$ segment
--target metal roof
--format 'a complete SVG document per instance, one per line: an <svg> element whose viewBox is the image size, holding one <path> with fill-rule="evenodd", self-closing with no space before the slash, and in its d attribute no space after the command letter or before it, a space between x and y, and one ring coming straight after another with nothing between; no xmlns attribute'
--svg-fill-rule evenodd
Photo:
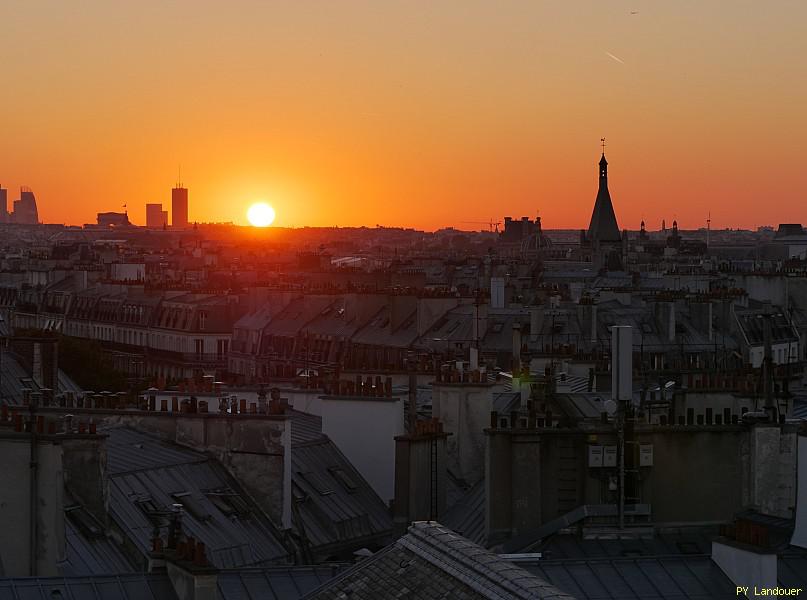
<svg viewBox="0 0 807 600"><path fill-rule="evenodd" d="M485 482L484 478L471 487L463 498L453 506L441 517L441 521L449 528L471 541L482 546L486 546L485 523Z"/></svg>
<svg viewBox="0 0 807 600"><path fill-rule="evenodd" d="M0 600L172 600L179 600L169 579L166 574L127 574L121 575L82 577L48 577L0 579Z"/></svg>
<svg viewBox="0 0 807 600"><path fill-rule="evenodd" d="M728 599L737 597L735 585L711 559L708 555L690 556L641 558L541 561L525 567L527 571L548 581L565 592L579 599L616 600L679 600L683 599L696 600Z"/></svg>
<svg viewBox="0 0 807 600"><path fill-rule="evenodd" d="M321 436L316 440L292 444L292 470L293 500L298 518L298 529L307 539L313 550L337 552L341 549L355 548L356 544L368 545L385 543L392 531L393 523L388 508L367 482L327 436Z"/></svg>
<svg viewBox="0 0 807 600"><path fill-rule="evenodd" d="M336 565L322 565L324 566L282 567L263 569L242 569L220 572L218 576L218 597L222 600L295 600L335 577L344 568Z"/></svg>
<svg viewBox="0 0 807 600"><path fill-rule="evenodd" d="M12 404L22 404L23 398L22 390L27 387L35 391L41 388L32 380L32 375L21 365L17 357L8 348L4 348L0 360L0 396ZM58 392L71 391L75 393L80 392L81 388L61 370L58 370ZM28 380L24 385L23 380Z"/></svg>
<svg viewBox="0 0 807 600"><path fill-rule="evenodd" d="M130 572L136 570L115 543L107 537L92 538L82 535L68 514L65 516L65 524L66 560L59 564L59 572L64 576L108 575Z"/></svg>
<svg viewBox="0 0 807 600"><path fill-rule="evenodd" d="M147 469L203 462L209 461L209 457L200 452L164 441L153 435L125 427L116 426L100 430L109 435L106 443L108 455L107 466L107 471L110 475Z"/></svg>
<svg viewBox="0 0 807 600"><path fill-rule="evenodd" d="M158 442L150 435L121 427L104 430L109 436L108 452L110 468L110 514L116 523L144 554L148 553L154 525L149 515L149 503L158 511L167 511L176 502L186 503L176 494L187 494L187 503L182 523L186 533L205 543L210 562L221 569L284 561L290 554L280 541L280 535L270 521L241 489L237 483L218 462L191 450ZM159 465L159 454L165 451L165 460Z"/></svg>
<svg viewBox="0 0 807 600"><path fill-rule="evenodd" d="M322 428L322 417L301 411L289 408L285 414L290 416L291 428L291 441L293 445L317 440L323 437Z"/></svg>
<svg viewBox="0 0 807 600"><path fill-rule="evenodd" d="M558 600L571 598L548 583L434 522L415 522L409 529L408 533L390 546L363 561L306 597L312 599L332 599L372 600L391 597L406 597L435 600L448 598L509 600L550 598Z"/></svg>

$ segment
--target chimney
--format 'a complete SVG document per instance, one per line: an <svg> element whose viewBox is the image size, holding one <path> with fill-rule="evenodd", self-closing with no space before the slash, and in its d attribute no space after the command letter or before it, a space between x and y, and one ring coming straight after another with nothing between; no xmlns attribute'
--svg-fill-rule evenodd
<svg viewBox="0 0 807 600"><path fill-rule="evenodd" d="M538 337L542 329L544 316L544 310L542 306L532 306L530 309L530 341L534 342L538 340Z"/></svg>
<svg viewBox="0 0 807 600"><path fill-rule="evenodd" d="M676 337L676 311L674 302L670 302L666 305L668 306L667 325L668 339L670 342L674 342Z"/></svg>
<svg viewBox="0 0 807 600"><path fill-rule="evenodd" d="M710 342L713 340L713 328L712 324L713 318L713 304L709 301L704 302L692 302L690 305L690 313L693 326L698 330L707 335Z"/></svg>
<svg viewBox="0 0 807 600"><path fill-rule="evenodd" d="M633 342L632 326L613 326L612 331L612 364L611 385L612 401L632 401L632 364Z"/></svg>
<svg viewBox="0 0 807 600"><path fill-rule="evenodd" d="M149 561L149 572L165 569L177 597L189 600L218 600L217 580L219 571L208 562L204 543L192 537L186 537L182 530L181 519L181 506L174 505L176 510L169 525L168 538L164 543L159 534L152 539L152 550Z"/></svg>
<svg viewBox="0 0 807 600"><path fill-rule="evenodd" d="M438 520L443 516L446 509L446 488L447 458L446 441L450 434L443 432L442 423L436 419L428 421L418 421L415 431L395 438L395 491L393 505L393 516L397 529L404 531L412 521L425 520Z"/></svg>
<svg viewBox="0 0 807 600"><path fill-rule="evenodd" d="M474 306L472 328L472 338L475 340L481 340L486 336L488 318L489 306L487 303L481 302L477 302Z"/></svg>
<svg viewBox="0 0 807 600"><path fill-rule="evenodd" d="M676 325L675 304L673 301L665 300L656 303L654 310L655 318L660 332L664 336L671 342L675 342L675 331Z"/></svg>
<svg viewBox="0 0 807 600"><path fill-rule="evenodd" d="M766 589L777 589L778 583L777 554L775 548L787 540L770 524L770 519L765 515L760 515L761 519L741 517L731 524L721 526L720 530L721 536L712 541L711 559L736 586L736 596L744 595L749 598L754 598L760 595L759 590Z"/></svg>
<svg viewBox="0 0 807 600"><path fill-rule="evenodd" d="M521 351L522 345L521 328L521 324L517 322L513 323L512 336L512 371L515 378L517 372L520 372L521 366Z"/></svg>

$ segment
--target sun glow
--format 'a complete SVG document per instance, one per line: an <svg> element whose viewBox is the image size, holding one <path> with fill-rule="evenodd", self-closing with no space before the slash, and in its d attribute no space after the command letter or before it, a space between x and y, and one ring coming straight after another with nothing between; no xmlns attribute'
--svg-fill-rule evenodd
<svg viewBox="0 0 807 600"><path fill-rule="evenodd" d="M250 206L247 212L247 218L251 225L255 227L267 227L272 224L275 219L275 210L268 204L261 201Z"/></svg>

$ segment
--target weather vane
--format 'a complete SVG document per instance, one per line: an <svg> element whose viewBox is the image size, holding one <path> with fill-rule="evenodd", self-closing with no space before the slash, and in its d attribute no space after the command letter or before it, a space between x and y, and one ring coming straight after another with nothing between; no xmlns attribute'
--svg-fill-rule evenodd
<svg viewBox="0 0 807 600"><path fill-rule="evenodd" d="M604 137L602 138L601 139L602 151L604 155L604 151L606 144L606 138Z"/></svg>

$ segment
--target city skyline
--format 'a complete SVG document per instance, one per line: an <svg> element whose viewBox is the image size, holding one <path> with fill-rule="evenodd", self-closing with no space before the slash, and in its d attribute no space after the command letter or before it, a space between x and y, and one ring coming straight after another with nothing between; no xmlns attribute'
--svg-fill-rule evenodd
<svg viewBox="0 0 807 600"><path fill-rule="evenodd" d="M357 1L341 5L246 3L237 12L209 3L114 7L93 3L80 8L56 4L0 8L8 32L0 43L18 92L4 97L7 113L16 115L0 148L0 181L11 190L27 184L36 192L43 222L78 224L94 221L95 214L128 205L133 222L145 223L145 203L165 203L179 163L191 193L191 220L245 223L248 206L262 200L276 208L278 226L397 225L431 230L465 221L485 221L499 213L541 215L547 228L583 228L588 223L599 137L607 136L613 199L626 227L635 230L643 218L651 229L676 218L683 229L703 227L710 213L713 227L745 227L803 221L798 145L806 126L798 109L807 95L807 85L790 75L807 67L807 43L799 31L807 6L781 2L772 10L750 3L678 3L667 7L638 1L563 7L512 2L496 7L475 2L418 8L392 2L382 11Z"/></svg>

